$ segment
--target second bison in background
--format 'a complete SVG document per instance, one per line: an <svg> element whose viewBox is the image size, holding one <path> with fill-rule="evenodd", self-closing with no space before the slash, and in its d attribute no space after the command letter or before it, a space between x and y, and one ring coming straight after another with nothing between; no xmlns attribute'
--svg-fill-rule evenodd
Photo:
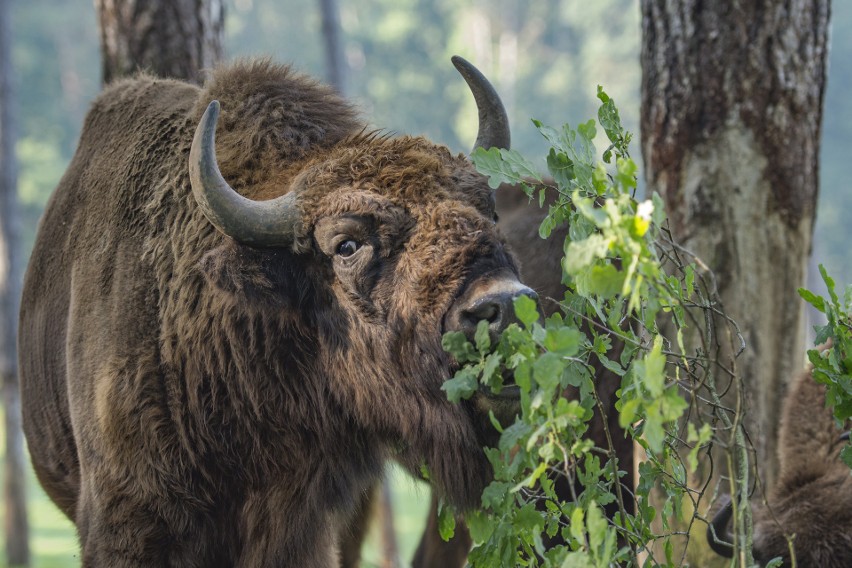
<svg viewBox="0 0 852 568"><path fill-rule="evenodd" d="M781 558L785 567L793 567L788 538L792 537L797 567L803 568L847 568L852 566L852 475L849 468L839 457L841 449L847 444L833 417L832 410L826 407L826 388L814 380L809 370L796 377L785 400L779 437L780 476L768 496L768 507L754 507L754 558L762 565L777 557ZM731 506L729 501L717 514L707 532L708 543L717 553L729 558L733 556L733 537L730 533Z"/></svg>

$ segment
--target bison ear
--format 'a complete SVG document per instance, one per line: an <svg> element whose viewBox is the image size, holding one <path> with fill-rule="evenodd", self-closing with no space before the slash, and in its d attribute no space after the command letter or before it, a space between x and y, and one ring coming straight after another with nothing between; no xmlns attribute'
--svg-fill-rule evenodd
<svg viewBox="0 0 852 568"><path fill-rule="evenodd" d="M284 249L260 249L240 244L232 239L226 239L224 243L206 253L200 261L200 267L208 282L221 291L250 302L278 305L302 305L312 289L303 268L303 259Z"/></svg>

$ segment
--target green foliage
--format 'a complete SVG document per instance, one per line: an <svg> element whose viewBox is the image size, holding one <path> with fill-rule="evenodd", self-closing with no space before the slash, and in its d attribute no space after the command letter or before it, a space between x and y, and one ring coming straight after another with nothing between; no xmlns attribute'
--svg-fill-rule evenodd
<svg viewBox="0 0 852 568"><path fill-rule="evenodd" d="M475 546L468 559L473 567L524 566L640 566L640 553L648 552L654 565L675 566L670 520L686 517L681 504L686 497L687 472L697 469L700 451L705 449L715 433L707 423L698 428L690 422L685 435L691 446L684 463L676 449L679 425L689 404L679 380L681 369L690 367L682 350L686 308L696 294L695 267L687 263L675 275L667 274L660 243L665 217L659 197L640 202L635 199L637 167L627 152L631 136L622 126L614 102L599 88L599 122L610 144L598 162L594 142L598 133L595 121L555 129L535 120L533 124L549 145L546 161L553 182L544 183L527 159L516 152L496 149L475 151L471 158L493 187L505 182L520 184L527 195L555 193L540 232L544 238L562 223L569 227L562 265L566 294L552 314L543 319L535 302L524 296L515 301L515 311L519 323L508 326L495 346L477 336L473 345L462 334L448 333L443 345L464 366L443 386L452 401L471 396L482 386L498 391L508 375L520 389L519 413L512 424L495 424L502 435L498 447L485 449L494 470L494 480L482 494L482 509L465 515ZM605 409L598 396L597 365L621 381L618 405L620 425L645 448L647 460L639 465L640 480L634 497L616 481L625 475L612 448L599 448L586 436L594 413ZM555 482L561 477L580 492L567 501L556 495ZM663 323L672 328L681 352L672 351L671 340L663 335ZM658 512L650 495L656 488L668 497ZM666 560L658 561L650 544L659 540ZM604 506L616 506L618 513L608 520L603 511ZM570 386L579 394L571 399L563 395ZM564 544L547 546L558 535ZM635 515L625 503L635 499Z"/></svg>
<svg viewBox="0 0 852 568"><path fill-rule="evenodd" d="M849 313L852 309L852 286L847 286L842 297L838 295L835 282L828 274L821 264L819 270L827 289L828 298L820 296L804 288L799 289L800 297L826 316L825 325L815 326L817 348L808 351L808 357L813 367L813 376L816 381L827 386L826 404L833 407L835 417L841 425L852 417L852 318ZM852 446L846 446L840 456L846 464L852 467Z"/></svg>

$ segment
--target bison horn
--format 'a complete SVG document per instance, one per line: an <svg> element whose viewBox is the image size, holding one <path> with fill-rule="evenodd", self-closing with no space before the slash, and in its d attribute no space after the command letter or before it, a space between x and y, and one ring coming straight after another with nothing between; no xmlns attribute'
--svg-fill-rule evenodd
<svg viewBox="0 0 852 568"><path fill-rule="evenodd" d="M709 545L712 550L721 556L727 558L732 558L734 554L734 548L728 541L730 537L728 526L733 513L733 504L730 497L726 497L726 501L722 507L715 515L707 528L707 540Z"/></svg>
<svg viewBox="0 0 852 568"><path fill-rule="evenodd" d="M300 214L296 204L296 194L292 192L268 201L255 201L244 197L231 188L220 173L215 152L215 132L220 107L219 102L214 100L207 107L196 129L189 156L189 171L192 190L197 203L206 217L218 230L239 242L255 246L284 246L293 242L295 232L300 222Z"/></svg>
<svg viewBox="0 0 852 568"><path fill-rule="evenodd" d="M477 68L460 56L452 56L452 62L467 83L474 97L478 109L479 119L479 129L474 149L481 147L487 149L494 147L509 149L511 140L508 117L498 94L491 84Z"/></svg>

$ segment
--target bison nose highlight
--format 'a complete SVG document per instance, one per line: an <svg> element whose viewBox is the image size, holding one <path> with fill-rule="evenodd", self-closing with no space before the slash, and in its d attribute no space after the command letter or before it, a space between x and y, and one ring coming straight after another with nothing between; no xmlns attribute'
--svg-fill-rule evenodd
<svg viewBox="0 0 852 568"><path fill-rule="evenodd" d="M461 331L473 342L478 323L483 320L487 322L491 341L495 343L500 333L512 323L517 321L513 304L515 299L521 296L526 296L538 302L538 295L531 289L512 277L505 277L497 279L488 279L472 284L449 310L446 327L448 331Z"/></svg>

